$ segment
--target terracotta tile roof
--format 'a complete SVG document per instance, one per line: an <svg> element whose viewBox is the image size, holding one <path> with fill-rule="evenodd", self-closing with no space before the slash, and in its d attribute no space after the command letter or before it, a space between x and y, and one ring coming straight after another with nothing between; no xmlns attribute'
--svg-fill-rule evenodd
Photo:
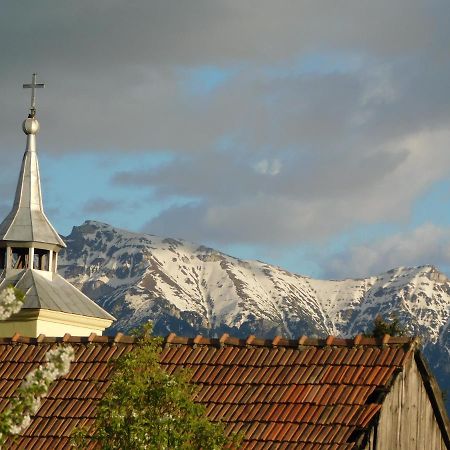
<svg viewBox="0 0 450 450"><path fill-rule="evenodd" d="M297 340L289 340L278 337L272 340L257 339L254 335L246 339L238 339L225 335L218 339L197 338L184 338L171 334L165 340L161 360L163 367L170 373L182 365L191 369L192 380L200 386L195 400L205 405L210 419L225 422L228 432L244 432L243 449L307 449L348 450L358 448L381 408L380 399L416 349L417 341L407 338L386 336L381 340L359 336L354 339L314 339L303 337ZM16 335L10 339L0 339L0 410L4 409L25 375L43 361L46 351L60 342L70 343L76 349L76 357L67 376L56 381L30 425L12 448L55 449L68 448L71 432L76 427L93 426L96 404L106 390L112 367L108 362L132 350L134 339L120 334L115 337L93 335L86 338L72 337L67 335L62 338L26 338Z"/></svg>

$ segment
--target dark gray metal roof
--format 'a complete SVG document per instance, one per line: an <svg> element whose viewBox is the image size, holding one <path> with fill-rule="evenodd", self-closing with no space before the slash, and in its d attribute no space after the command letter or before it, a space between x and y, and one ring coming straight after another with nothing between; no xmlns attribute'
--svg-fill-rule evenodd
<svg viewBox="0 0 450 450"><path fill-rule="evenodd" d="M0 279L0 290L7 286L12 285L22 291L25 295L25 300L22 308L31 309L43 309L62 312L103 319L112 320L116 319L108 313L58 274L49 272L29 269L24 270L9 270L7 276L4 272Z"/></svg>
<svg viewBox="0 0 450 450"><path fill-rule="evenodd" d="M22 242L38 242L56 245L60 247L67 247L59 235L50 223L44 212L41 190L39 168L38 160L36 151L35 134L27 134L27 146L24 154L13 206L11 211L0 225L0 240ZM31 120L38 121L35 119L26 119ZM37 130L39 126L37 123Z"/></svg>

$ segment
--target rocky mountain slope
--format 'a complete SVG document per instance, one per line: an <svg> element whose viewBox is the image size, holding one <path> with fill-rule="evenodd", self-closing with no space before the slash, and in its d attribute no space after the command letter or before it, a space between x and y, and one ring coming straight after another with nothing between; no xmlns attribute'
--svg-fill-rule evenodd
<svg viewBox="0 0 450 450"><path fill-rule="evenodd" d="M369 328L377 314L387 317L394 312L410 333L422 337L426 354L445 388L449 388L450 360L450 280L432 266L392 269L385 273L365 279L351 279L336 281L318 280L288 272L280 268L257 261L244 261L203 246L180 240L128 232L98 222L88 221L74 229L66 239L67 249L61 256L59 264L60 273L116 317L117 321L110 331L127 330L144 321L153 320L157 334L166 334L170 331L186 335L215 335L225 332L240 336L252 334L270 336L278 334L294 337L302 335L333 335L352 336Z"/></svg>

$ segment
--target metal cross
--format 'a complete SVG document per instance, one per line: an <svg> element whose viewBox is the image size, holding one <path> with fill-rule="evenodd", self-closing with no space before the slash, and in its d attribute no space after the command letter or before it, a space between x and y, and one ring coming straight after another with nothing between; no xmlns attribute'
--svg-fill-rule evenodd
<svg viewBox="0 0 450 450"><path fill-rule="evenodd" d="M35 93L36 88L44 88L46 84L40 83L36 83L36 79L37 75L38 74L34 73L32 75L32 82L29 84L23 84L23 88L31 88L31 107L30 105L31 116L34 117L36 110L36 91Z"/></svg>

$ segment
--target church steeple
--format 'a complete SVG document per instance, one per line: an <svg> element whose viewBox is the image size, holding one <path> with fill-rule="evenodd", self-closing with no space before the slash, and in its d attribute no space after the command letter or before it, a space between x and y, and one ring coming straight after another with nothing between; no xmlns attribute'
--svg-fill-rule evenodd
<svg viewBox="0 0 450 450"><path fill-rule="evenodd" d="M30 113L23 123L23 130L27 137L26 149L23 158L13 206L9 214L0 225L0 267L3 271L0 276L0 289L12 285L22 290L26 297L21 311L14 317L7 321L0 322L0 336L10 336L16 331L29 336L36 336L40 333L55 335L62 335L67 332L76 335L88 335L92 332L99 334L113 322L114 318L77 289L57 274L57 253L66 246L45 215L43 205L38 161L36 149L36 136L40 127L36 117L36 102L35 89L45 85L36 83L36 74L33 74L32 84L24 84L23 88L31 88L31 100Z"/></svg>
<svg viewBox="0 0 450 450"><path fill-rule="evenodd" d="M57 252L66 245L50 223L44 212L41 189L38 159L36 149L36 135L39 131L40 125L36 118L36 111L35 88L45 86L36 82L36 74L33 74L32 83L23 87L31 87L32 91L30 113L23 123L23 130L27 137L26 149L23 158L14 203L12 209L0 226L0 247L6 248L6 253L3 257L3 265L6 265L6 269L17 268L36 268L41 269L48 266L48 270L56 270L55 260ZM41 254L37 262L41 267L33 267L32 263L35 258L35 254ZM29 248L28 255L24 254L24 248ZM22 249L17 252L12 251L15 249ZM48 260L42 261L44 255Z"/></svg>

